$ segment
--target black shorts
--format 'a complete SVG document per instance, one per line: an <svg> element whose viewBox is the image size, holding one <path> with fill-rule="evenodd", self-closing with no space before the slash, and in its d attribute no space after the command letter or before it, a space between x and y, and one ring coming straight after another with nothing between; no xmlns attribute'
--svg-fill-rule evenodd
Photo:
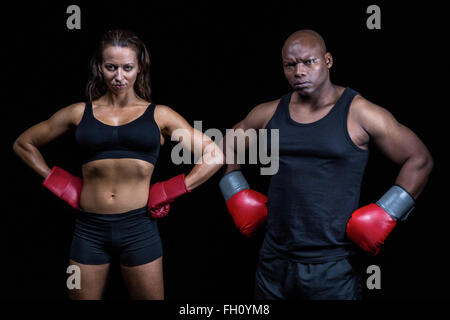
<svg viewBox="0 0 450 320"><path fill-rule="evenodd" d="M135 266L144 264L152 261L162 256L162 245L158 230L157 221L149 216L147 212L147 207L141 208L118 214L107 214L91 213L81 210L78 213L75 225L75 231L71 247L70 258L78 263L91 265L106 264L111 262L111 258L116 254L119 258L121 264L125 266Z"/></svg>
<svg viewBox="0 0 450 320"><path fill-rule="evenodd" d="M281 256L266 245L262 245L256 273L255 284L255 299L260 300L286 300L290 299L307 300L361 300L363 296L362 277L361 269L358 263L350 256L334 261L329 261L317 263L306 263L292 260Z"/></svg>

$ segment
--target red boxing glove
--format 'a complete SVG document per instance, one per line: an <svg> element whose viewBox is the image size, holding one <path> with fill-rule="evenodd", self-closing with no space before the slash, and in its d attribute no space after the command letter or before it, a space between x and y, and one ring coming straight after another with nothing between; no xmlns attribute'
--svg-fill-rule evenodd
<svg viewBox="0 0 450 320"><path fill-rule="evenodd" d="M370 204L355 211L351 216L347 224L347 234L349 238L364 250L372 253L376 255L387 237L396 225L396 221L380 207L375 204Z"/></svg>
<svg viewBox="0 0 450 320"><path fill-rule="evenodd" d="M48 189L57 196L66 202L71 206L77 210L79 206L80 197L82 189L82 179L78 177L74 176L68 172L56 166L54 166L43 182L42 185Z"/></svg>
<svg viewBox="0 0 450 320"><path fill-rule="evenodd" d="M267 197L259 192L249 189L245 189L232 196L226 203L228 209L232 217L235 224L239 229L241 233L248 237L250 237L258 230L260 226L264 224L267 218Z"/></svg>
<svg viewBox="0 0 450 320"><path fill-rule="evenodd" d="M265 222L267 218L267 197L259 192L250 189L248 184L240 170L235 170L224 175L219 183L219 186L226 202L227 207L232 217L235 224L243 235L249 237L253 236L256 232Z"/></svg>
<svg viewBox="0 0 450 320"><path fill-rule="evenodd" d="M158 207L149 208L149 211L152 217L155 218L161 218L165 216L169 213L170 209L170 204L165 204L164 206Z"/></svg>
<svg viewBox="0 0 450 320"><path fill-rule="evenodd" d="M398 185L394 185L375 204L370 204L355 211L351 216L347 224L347 236L354 242L363 249L376 255L379 251L385 240L394 228L398 220L403 221L407 218L409 214L414 208L414 198L404 189Z"/></svg>
<svg viewBox="0 0 450 320"><path fill-rule="evenodd" d="M183 173L168 180L151 185L149 193L148 204L148 209L150 213L153 218L160 218L166 216L170 209L170 203L182 195L192 191L188 190L185 184L185 176Z"/></svg>

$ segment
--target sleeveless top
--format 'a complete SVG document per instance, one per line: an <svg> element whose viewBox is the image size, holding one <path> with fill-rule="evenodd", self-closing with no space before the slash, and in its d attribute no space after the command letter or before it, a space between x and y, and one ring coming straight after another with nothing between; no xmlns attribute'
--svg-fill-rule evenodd
<svg viewBox="0 0 450 320"><path fill-rule="evenodd" d="M77 142L81 148L83 164L94 160L114 158L132 158L146 161L154 165L158 157L160 148L160 131L154 119L155 104L150 104L142 115L130 122L122 125L114 126L108 125L98 120L94 116L91 102L86 104L83 116L76 130L75 137Z"/></svg>
<svg viewBox="0 0 450 320"><path fill-rule="evenodd" d="M267 125L266 129L279 129L279 171L271 177L268 193L268 213L265 238L263 245L268 246L277 253L302 262L320 262L337 260L350 254L354 245L346 236L346 225L351 213L359 207L360 188L369 153L355 145L348 134L347 121L350 104L357 92L347 87L328 114L316 122L304 124L294 121L288 112L292 91L282 97L273 116ZM268 141L271 141L270 130L268 130Z"/></svg>

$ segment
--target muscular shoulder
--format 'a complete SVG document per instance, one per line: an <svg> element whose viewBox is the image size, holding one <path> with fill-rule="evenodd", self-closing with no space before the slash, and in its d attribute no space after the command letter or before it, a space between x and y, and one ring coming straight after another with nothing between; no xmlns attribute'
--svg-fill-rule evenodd
<svg viewBox="0 0 450 320"><path fill-rule="evenodd" d="M379 130L383 130L387 126L395 124L396 121L392 115L387 109L376 104L368 100L360 95L357 95L352 102L350 112L351 119L361 126L366 132L372 135L377 133Z"/></svg>
<svg viewBox="0 0 450 320"><path fill-rule="evenodd" d="M161 133L166 134L170 134L174 129L181 128L188 128L190 127L186 120L177 112L169 106L165 105L156 105L155 110L154 117L160 129Z"/></svg>
<svg viewBox="0 0 450 320"><path fill-rule="evenodd" d="M160 121L162 123L173 120L179 120L183 118L180 114L170 107L166 105L156 105L154 113L155 115L155 119Z"/></svg>
<svg viewBox="0 0 450 320"><path fill-rule="evenodd" d="M75 115L82 115L84 112L86 104L85 102L78 102L73 104L72 104L66 107L66 108L69 112L74 114Z"/></svg>
<svg viewBox="0 0 450 320"><path fill-rule="evenodd" d="M172 114L176 113L173 109L166 105L161 105L159 104L155 106L155 116L161 116L159 117L169 116L174 115Z"/></svg>
<svg viewBox="0 0 450 320"><path fill-rule="evenodd" d="M56 112L49 120L53 122L58 122L76 126L80 122L84 112L85 106L85 102L78 102L65 107L64 107Z"/></svg>
<svg viewBox="0 0 450 320"><path fill-rule="evenodd" d="M258 105L253 108L242 122L246 129L250 129L251 128L256 129L260 129L265 128L267 124L274 114L279 103L280 99L267 102Z"/></svg>

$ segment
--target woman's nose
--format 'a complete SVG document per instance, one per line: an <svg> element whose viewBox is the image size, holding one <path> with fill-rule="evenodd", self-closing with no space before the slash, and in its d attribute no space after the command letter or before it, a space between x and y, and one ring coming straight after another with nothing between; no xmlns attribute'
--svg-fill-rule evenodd
<svg viewBox="0 0 450 320"><path fill-rule="evenodd" d="M115 75L115 79L119 81L122 81L123 79L123 72L121 68L118 68Z"/></svg>

